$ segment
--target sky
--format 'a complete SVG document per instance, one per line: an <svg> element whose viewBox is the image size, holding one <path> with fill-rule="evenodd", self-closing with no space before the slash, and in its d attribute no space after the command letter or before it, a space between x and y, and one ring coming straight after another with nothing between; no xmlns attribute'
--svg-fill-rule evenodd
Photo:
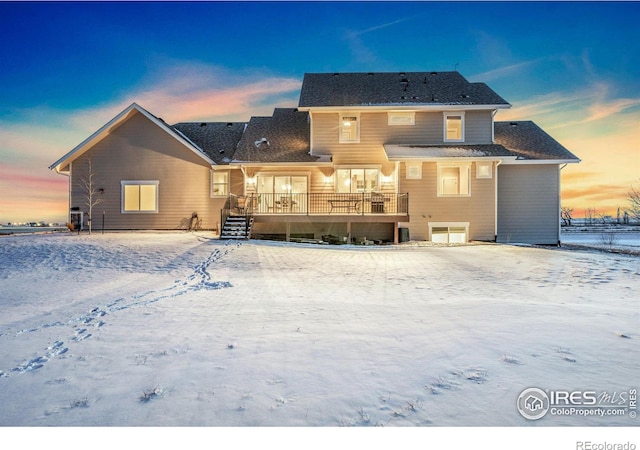
<svg viewBox="0 0 640 450"><path fill-rule="evenodd" d="M304 72L458 71L470 81L483 81L514 106L498 113L495 120L533 120L583 161L562 169L562 203L580 217L587 208L615 216L617 209L629 206L627 196L632 187L640 188L640 42L637 31L640 2L226 2L0 2L0 68L0 223L38 221L65 223L67 214L68 179L47 168L134 101L169 123L185 121L247 121L253 115L270 115L275 107L296 107Z"/></svg>

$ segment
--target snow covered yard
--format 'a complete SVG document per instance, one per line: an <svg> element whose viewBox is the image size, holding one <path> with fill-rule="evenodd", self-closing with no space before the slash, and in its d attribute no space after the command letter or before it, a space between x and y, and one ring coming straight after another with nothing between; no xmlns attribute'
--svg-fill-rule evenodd
<svg viewBox="0 0 640 450"><path fill-rule="evenodd" d="M551 416L529 422L516 410L517 397L526 388L619 392L638 387L640 259L636 256L486 244L454 247L392 246L386 247L320 246L266 242L222 242L204 233L112 233L92 236L67 234L0 237L0 426L546 426L639 425L627 415L611 417Z"/></svg>

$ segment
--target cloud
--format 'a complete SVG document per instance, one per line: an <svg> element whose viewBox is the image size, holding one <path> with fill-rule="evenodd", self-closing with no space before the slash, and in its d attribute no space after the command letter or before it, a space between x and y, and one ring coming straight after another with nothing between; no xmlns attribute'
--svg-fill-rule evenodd
<svg viewBox="0 0 640 450"><path fill-rule="evenodd" d="M375 64L380 65L379 57L364 43L363 36L368 34L394 26L415 18L417 16L410 16L380 24L371 26L361 30L347 30L344 34L344 38L347 42L351 53L351 59L359 65L366 65L370 66Z"/></svg>
<svg viewBox="0 0 640 450"><path fill-rule="evenodd" d="M94 117L101 117L100 126L135 101L152 113L161 117L168 123L191 121L248 121L251 115L270 115L274 107L296 107L301 81L297 78L266 76L262 72L250 73L232 73L220 68L194 63L174 63L159 73L143 81L139 87L134 88L108 104L100 105L76 112L71 119L76 125L83 125Z"/></svg>
<svg viewBox="0 0 640 450"><path fill-rule="evenodd" d="M530 119L540 118L540 123L544 123L546 129L558 129L612 119L618 120L627 120L626 114L634 114L633 122L637 123L638 109L640 105L640 98L615 98L612 93L613 89L612 85L604 82L596 82L578 90L566 92L554 92L519 102L515 107L501 115L501 119L507 120Z"/></svg>
<svg viewBox="0 0 640 450"><path fill-rule="evenodd" d="M413 16L409 17L406 17L382 24L372 26L363 30L347 32L347 36L360 36L371 32L380 30L392 26L399 24L414 18Z"/></svg>
<svg viewBox="0 0 640 450"><path fill-rule="evenodd" d="M525 69L529 69L536 64L544 60L544 58L540 58L529 61L525 61L501 67L471 76L468 78L475 80L479 80L483 82L489 82L501 78L511 76Z"/></svg>
<svg viewBox="0 0 640 450"><path fill-rule="evenodd" d="M53 205L55 212L49 213L47 220L63 221L66 214L68 189L67 179L48 170L49 165L73 148L135 101L168 123L187 121L248 121L251 115L270 115L275 107L296 106L301 83L301 79L277 76L260 69L242 72L231 72L219 67L181 61L171 61L165 69L153 68L152 74L138 86L122 93L109 102L91 107L71 110L57 110L43 106L20 111L11 122L5 120L0 122L0 153L2 162L0 184L3 197L0 203L0 221L43 220L45 205Z"/></svg>

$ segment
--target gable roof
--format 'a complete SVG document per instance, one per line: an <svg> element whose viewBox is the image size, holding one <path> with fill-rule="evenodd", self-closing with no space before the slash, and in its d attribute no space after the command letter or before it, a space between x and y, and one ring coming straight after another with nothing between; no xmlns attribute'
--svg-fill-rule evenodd
<svg viewBox="0 0 640 450"><path fill-rule="evenodd" d="M276 108L271 117L255 117L251 118L234 154L234 162L316 162L319 157L310 155L310 127L308 113L298 111L294 108Z"/></svg>
<svg viewBox="0 0 640 450"><path fill-rule="evenodd" d="M214 162L196 145L185 136L170 127L161 119L155 116L137 104L133 103L73 149L51 165L48 169L59 171L68 163L79 157L96 143L103 139L114 129L126 121L137 113L141 114L197 155L210 164Z"/></svg>
<svg viewBox="0 0 640 450"><path fill-rule="evenodd" d="M184 122L173 125L172 128L185 136L199 147L216 164L225 164L233 160L236 149L239 142L247 125L245 122Z"/></svg>
<svg viewBox="0 0 640 450"><path fill-rule="evenodd" d="M457 106L473 106L490 105L494 107L511 107L507 102L484 83L470 83L458 71L443 72L329 73L306 73L304 77L299 103L299 108L328 107L338 107L405 106L440 106L444 105Z"/></svg>

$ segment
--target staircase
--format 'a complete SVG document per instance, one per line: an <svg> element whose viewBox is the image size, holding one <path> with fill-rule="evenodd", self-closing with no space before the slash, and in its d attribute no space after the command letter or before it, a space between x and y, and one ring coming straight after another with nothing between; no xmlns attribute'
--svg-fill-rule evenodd
<svg viewBox="0 0 640 450"><path fill-rule="evenodd" d="M254 220L252 216L246 216L228 216L225 221L220 235L220 239L250 239L252 227Z"/></svg>

